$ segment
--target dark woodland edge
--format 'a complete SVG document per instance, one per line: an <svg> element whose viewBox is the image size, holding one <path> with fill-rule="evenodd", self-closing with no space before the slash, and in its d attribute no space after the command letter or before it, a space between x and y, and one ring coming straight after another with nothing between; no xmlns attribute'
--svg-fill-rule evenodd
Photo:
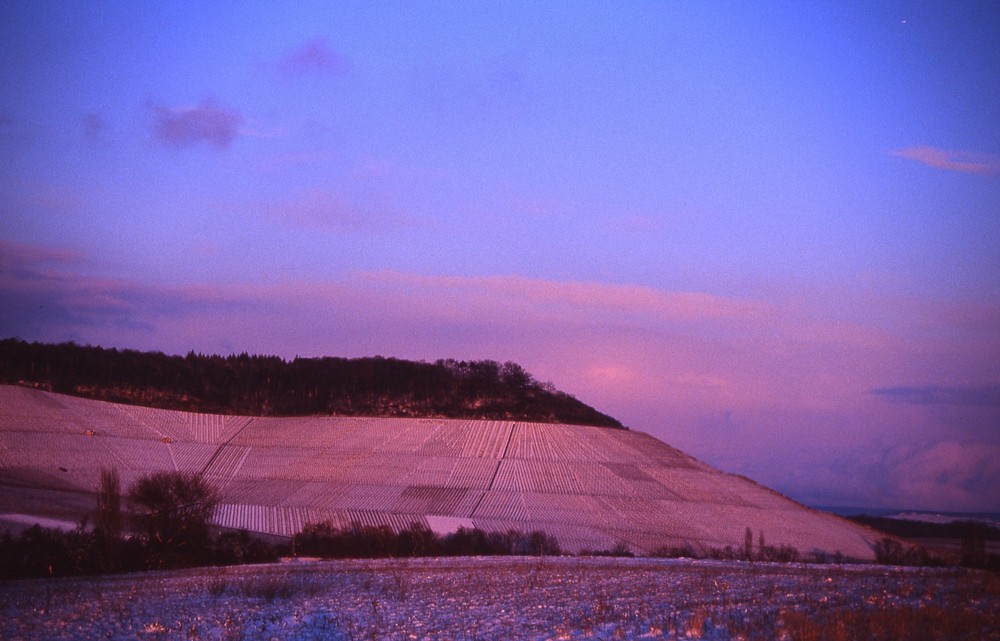
<svg viewBox="0 0 1000 641"><path fill-rule="evenodd" d="M432 364L378 356L352 359L335 357L283 359L275 356L241 354L228 356L189 353L185 356L78 345L74 343L45 344L10 338L0 340L0 383L26 385L54 392L113 402L195 412L260 416L307 416L318 415L416 417L510 420L586 425L625 429L619 421L536 379L514 362L438 360Z"/></svg>

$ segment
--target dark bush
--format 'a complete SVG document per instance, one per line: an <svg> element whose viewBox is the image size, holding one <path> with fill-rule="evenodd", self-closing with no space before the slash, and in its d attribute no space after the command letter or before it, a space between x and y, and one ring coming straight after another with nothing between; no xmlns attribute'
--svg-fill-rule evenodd
<svg viewBox="0 0 1000 641"><path fill-rule="evenodd" d="M698 552L691 543L687 542L683 545L679 546L663 546L657 549L653 552L652 556L664 558L699 558L700 556Z"/></svg>
<svg viewBox="0 0 1000 641"><path fill-rule="evenodd" d="M876 542L874 549L877 563L887 565L920 566L939 566L944 564L943 560L933 554L923 546L913 545L907 545L896 539L888 537L883 537Z"/></svg>
<svg viewBox="0 0 1000 641"><path fill-rule="evenodd" d="M238 532L225 532L218 535L213 542L212 546L211 563L215 565L233 565L276 562L288 546L271 544L257 537L252 536L245 529Z"/></svg>
<svg viewBox="0 0 1000 641"><path fill-rule="evenodd" d="M397 534L388 526L366 526L355 523L342 529L328 523L308 524L295 538L295 547L298 553L307 556L318 556L326 558L380 558L410 556L415 555L418 549L425 549L429 552L433 535L420 526L413 526L402 533Z"/></svg>
<svg viewBox="0 0 1000 641"><path fill-rule="evenodd" d="M767 562L793 563L799 561L801 557L800 553L795 547L787 545L782 545L777 547L764 545L758 551L758 559Z"/></svg>
<svg viewBox="0 0 1000 641"><path fill-rule="evenodd" d="M5 551L4 555L8 560L11 573L8 578L22 578L52 576L65 576L73 573L74 568L71 558L66 533L61 530L34 525L23 532L16 540L10 541L10 549Z"/></svg>

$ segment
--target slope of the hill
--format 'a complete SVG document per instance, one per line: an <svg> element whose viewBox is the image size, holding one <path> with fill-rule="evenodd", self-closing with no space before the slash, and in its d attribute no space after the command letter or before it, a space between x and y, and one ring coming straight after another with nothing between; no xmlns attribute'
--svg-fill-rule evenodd
<svg viewBox="0 0 1000 641"><path fill-rule="evenodd" d="M432 364L389 358L296 358L289 362L275 356L240 355L227 357L189 353L186 357L76 345L28 343L17 339L0 340L0 383L23 384L47 390L102 400L187 411L266 416L340 415L345 416L436 416L454 418L504 419L581 424L621 428L619 422L546 383L540 383L514 362L440 360Z"/></svg>
<svg viewBox="0 0 1000 641"><path fill-rule="evenodd" d="M417 522L441 533L465 526L490 531L543 530L557 537L565 550L608 549L623 542L638 552L685 545L706 549L741 545L746 528L763 535L772 546L793 546L803 553L819 551L870 559L877 533L838 517L810 510L745 478L721 473L642 432L526 422L438 419L334 417L273 418L198 414L95 401L14 386L0 387L0 519L48 518L76 522L92 507L100 468L117 468L126 487L145 474L162 469L201 472L222 494L214 520L220 526L288 536L309 522L330 521L343 527L353 522L402 528Z"/></svg>

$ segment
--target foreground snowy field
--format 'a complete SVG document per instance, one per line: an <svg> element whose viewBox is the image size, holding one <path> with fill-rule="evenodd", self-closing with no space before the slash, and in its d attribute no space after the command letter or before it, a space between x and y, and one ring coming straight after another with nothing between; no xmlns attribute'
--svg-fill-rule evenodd
<svg viewBox="0 0 1000 641"><path fill-rule="evenodd" d="M752 564L675 560L562 558L433 559L314 562L140 574L84 579L24 581L0 585L0 639L210 639L214 640L511 639L971 639L1000 639L1000 587L996 576L955 569L918 569L869 566L819 566Z"/></svg>

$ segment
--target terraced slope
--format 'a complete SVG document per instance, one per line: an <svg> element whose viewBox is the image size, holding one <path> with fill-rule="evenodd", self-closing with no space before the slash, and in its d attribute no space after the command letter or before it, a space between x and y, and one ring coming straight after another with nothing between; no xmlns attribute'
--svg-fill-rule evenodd
<svg viewBox="0 0 1000 641"><path fill-rule="evenodd" d="M770 545L792 545L804 553L818 550L866 559L871 557L876 533L834 516L815 512L745 478L724 474L641 432L590 427L503 421L337 417L263 418L197 414L87 400L13 386L0 386L0 522L43 518L76 522L92 508L101 467L117 467L125 487L152 470L200 471L220 490L222 500L214 519L219 526L287 536L316 521L407 527L416 521L442 533L463 526L493 531L542 529L557 537L565 550L608 549L621 542L640 552L689 543L698 548L740 546L746 527L763 534Z"/></svg>

